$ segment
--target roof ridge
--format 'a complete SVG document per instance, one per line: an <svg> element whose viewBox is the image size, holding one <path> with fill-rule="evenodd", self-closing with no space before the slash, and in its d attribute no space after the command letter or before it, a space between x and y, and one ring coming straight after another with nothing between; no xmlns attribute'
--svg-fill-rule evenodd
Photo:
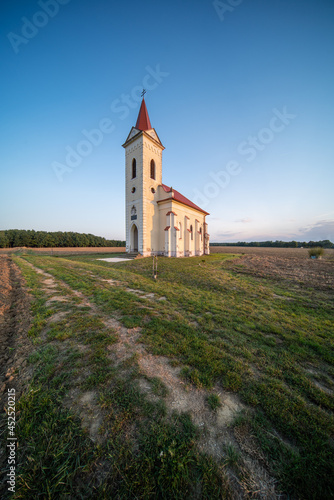
<svg viewBox="0 0 334 500"><path fill-rule="evenodd" d="M142 131L148 130L152 129L145 101L143 97L142 101L137 120L135 128Z"/></svg>
<svg viewBox="0 0 334 500"><path fill-rule="evenodd" d="M162 183L161 185L165 192L171 194L171 199L188 206L208 215L210 214L204 210L190 200L179 192L173 188L166 185Z"/></svg>

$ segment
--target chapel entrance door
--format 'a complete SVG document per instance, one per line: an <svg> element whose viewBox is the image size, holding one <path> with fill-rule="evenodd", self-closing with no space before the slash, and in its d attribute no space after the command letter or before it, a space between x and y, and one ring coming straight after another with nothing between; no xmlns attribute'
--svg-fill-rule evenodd
<svg viewBox="0 0 334 500"><path fill-rule="evenodd" d="M138 230L136 225L134 223L131 229L131 241L130 250L136 252L138 252Z"/></svg>

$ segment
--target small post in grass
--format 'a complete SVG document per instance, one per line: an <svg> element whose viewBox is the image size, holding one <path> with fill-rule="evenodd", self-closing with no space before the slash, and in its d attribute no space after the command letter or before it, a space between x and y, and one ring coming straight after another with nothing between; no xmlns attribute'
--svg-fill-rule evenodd
<svg viewBox="0 0 334 500"><path fill-rule="evenodd" d="M153 254L153 278L155 279L157 278L157 274L158 262L157 255L155 254Z"/></svg>

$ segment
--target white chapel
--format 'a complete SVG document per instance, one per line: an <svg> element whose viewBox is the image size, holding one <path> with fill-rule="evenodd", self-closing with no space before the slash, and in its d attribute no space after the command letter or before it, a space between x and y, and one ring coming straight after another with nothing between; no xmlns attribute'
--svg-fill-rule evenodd
<svg viewBox="0 0 334 500"><path fill-rule="evenodd" d="M146 104L143 97L136 125L131 130L123 146L125 150L126 188L126 252L131 253L137 252L143 256L160 255L171 257L180 257L197 256L209 254L209 237L206 220L207 213L173 188L162 183L162 153L164 148L155 130L151 126Z"/></svg>

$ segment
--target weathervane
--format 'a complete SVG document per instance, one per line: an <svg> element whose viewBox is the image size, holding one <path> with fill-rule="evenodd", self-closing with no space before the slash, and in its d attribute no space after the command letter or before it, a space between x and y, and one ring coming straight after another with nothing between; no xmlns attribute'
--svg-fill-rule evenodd
<svg viewBox="0 0 334 500"><path fill-rule="evenodd" d="M143 90L141 94L141 98L142 96L144 99L144 95L145 95L147 91L144 89Z"/></svg>

